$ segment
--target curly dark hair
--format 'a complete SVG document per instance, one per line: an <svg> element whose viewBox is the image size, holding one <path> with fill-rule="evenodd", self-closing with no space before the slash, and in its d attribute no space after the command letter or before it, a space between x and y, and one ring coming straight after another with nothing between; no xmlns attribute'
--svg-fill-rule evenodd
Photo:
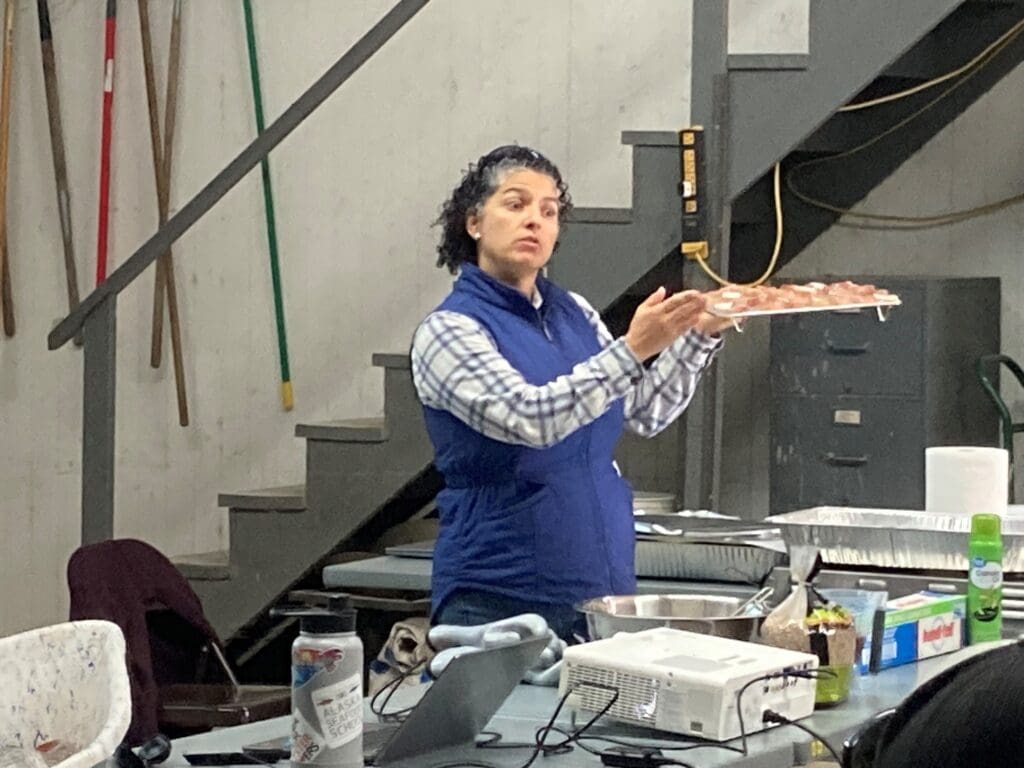
<svg viewBox="0 0 1024 768"><path fill-rule="evenodd" d="M470 164L461 181L444 203L440 214L434 224L442 227L441 239L436 249L438 254L437 267L447 267L452 274L457 273L462 262L477 263L477 244L466 231L466 219L493 194L500 184L505 173L512 170L533 170L550 176L554 181L559 193L559 220L563 219L573 209L568 189L557 166L542 154L528 147L515 145L506 145L495 149L483 156L474 164Z"/></svg>

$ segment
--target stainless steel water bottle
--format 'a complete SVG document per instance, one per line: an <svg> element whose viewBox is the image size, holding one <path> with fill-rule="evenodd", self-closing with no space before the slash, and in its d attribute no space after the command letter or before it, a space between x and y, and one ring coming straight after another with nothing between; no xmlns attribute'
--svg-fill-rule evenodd
<svg viewBox="0 0 1024 768"><path fill-rule="evenodd" d="M355 632L355 611L350 608L341 610L315 609L286 611L300 618L300 632L292 646L292 713L291 766L322 766L326 768L361 768L363 764L362 732L363 728L363 644Z"/></svg>

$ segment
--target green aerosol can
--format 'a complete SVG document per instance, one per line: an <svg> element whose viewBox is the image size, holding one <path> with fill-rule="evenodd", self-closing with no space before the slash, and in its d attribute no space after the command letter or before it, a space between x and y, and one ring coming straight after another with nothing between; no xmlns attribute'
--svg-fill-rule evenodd
<svg viewBox="0 0 1024 768"><path fill-rule="evenodd" d="M1001 518L996 514L977 514L971 517L971 530L968 545L968 585L967 602L968 624L968 640L971 645L1002 639L1002 619L1003 547L1001 535Z"/></svg>

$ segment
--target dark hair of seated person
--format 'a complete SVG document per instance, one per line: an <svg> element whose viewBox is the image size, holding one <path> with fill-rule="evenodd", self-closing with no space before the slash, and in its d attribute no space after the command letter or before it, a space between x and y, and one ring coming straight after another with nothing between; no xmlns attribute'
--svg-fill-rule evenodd
<svg viewBox="0 0 1024 768"><path fill-rule="evenodd" d="M945 671L918 688L901 704L877 734L873 760L863 761L874 768L1018 768L1024 765L1024 643L1019 642L974 656Z"/></svg>

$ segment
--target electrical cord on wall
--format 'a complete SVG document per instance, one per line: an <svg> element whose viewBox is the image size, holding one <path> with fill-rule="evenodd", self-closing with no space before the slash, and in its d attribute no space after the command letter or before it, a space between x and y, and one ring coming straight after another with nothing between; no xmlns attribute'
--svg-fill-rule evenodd
<svg viewBox="0 0 1024 768"><path fill-rule="evenodd" d="M895 101L908 97L960 76L977 66L986 63L989 58L1000 50L1003 42L1010 42L1024 27L1024 20L1017 23L965 64L940 76L926 81L910 88L860 102L852 103L839 108L838 112L851 112L871 108Z"/></svg>
<svg viewBox="0 0 1024 768"><path fill-rule="evenodd" d="M1024 32L1024 19L1012 27L967 64L935 80L934 85L959 77L956 81L924 105L875 136L850 149L830 156L811 159L795 165L786 172L786 185L791 194L808 205L835 213L853 221L840 219L835 225L850 228L875 229L924 229L961 222L1024 202L1024 192L990 203L966 209L925 216L913 216L865 212L837 205L810 195L800 190L795 184L796 175L808 168L825 165L857 154L873 146L919 117L947 98L985 67L997 55ZM919 87L880 98L890 102L905 97L924 89ZM851 107L863 108L885 101L871 100Z"/></svg>
<svg viewBox="0 0 1024 768"><path fill-rule="evenodd" d="M780 163L776 163L774 168L773 181L773 192L775 209L776 236L772 255L768 266L763 274L756 280L750 283L740 284L746 287L752 287L760 285L766 281L772 274L781 251L782 240L784 228L783 223L783 210L781 196L781 168ZM722 286L734 285L712 269L702 254L696 253L695 258L702 270L713 280Z"/></svg>
<svg viewBox="0 0 1024 768"><path fill-rule="evenodd" d="M835 213L848 220L839 219L835 225L850 228L881 230L918 230L953 224L992 213L1024 202L1024 193L1010 196L994 202L970 208L928 216L909 216L864 212L833 204L805 193L796 187L794 180L798 173L810 167L822 165L852 156L872 146L914 120L948 97L984 67L1024 32L1024 19L1014 25L966 63L940 76L906 89L868 100L839 107L838 112L854 112L901 100L952 80L957 80L928 103L876 136L853 148L831 156L813 159L797 164L786 172L786 185L790 193L807 205ZM775 163L773 184L775 208L776 236L772 256L764 273L753 282L739 285L751 287L763 284L773 273L780 254L784 227L780 183L780 163ZM734 285L711 268L704 257L698 253L694 258L706 275L721 286Z"/></svg>

